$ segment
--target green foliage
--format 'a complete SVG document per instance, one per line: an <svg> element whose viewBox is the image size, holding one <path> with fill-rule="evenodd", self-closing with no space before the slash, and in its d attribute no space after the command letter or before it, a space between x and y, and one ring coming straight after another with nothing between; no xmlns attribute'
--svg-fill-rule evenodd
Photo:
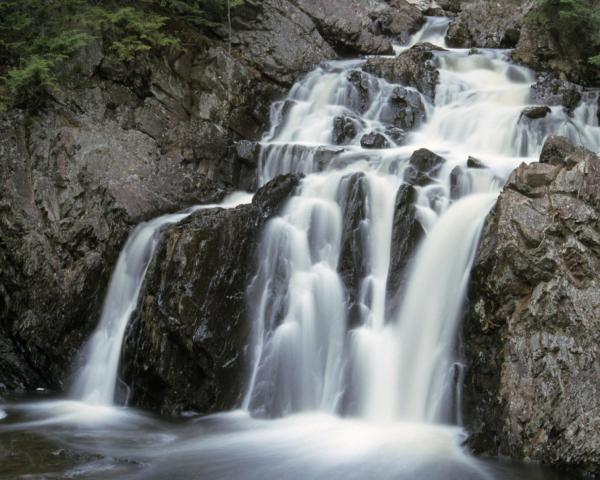
<svg viewBox="0 0 600 480"><path fill-rule="evenodd" d="M591 64L600 65L600 5L597 0L537 0L539 10L534 18L538 21L542 20L545 24L554 34L560 46L564 47L565 51L574 49L581 50L585 58Z"/></svg>
<svg viewBox="0 0 600 480"><path fill-rule="evenodd" d="M57 78L61 64L95 39L101 37L105 48L112 52L121 62L131 62L154 50L177 47L179 43L178 38L170 33L173 25L195 28L205 28L226 22L228 6L228 0L11 0L0 0L0 109L16 105L34 107L40 105L47 90L56 87L59 82ZM230 7L241 4L244 0L229 0Z"/></svg>

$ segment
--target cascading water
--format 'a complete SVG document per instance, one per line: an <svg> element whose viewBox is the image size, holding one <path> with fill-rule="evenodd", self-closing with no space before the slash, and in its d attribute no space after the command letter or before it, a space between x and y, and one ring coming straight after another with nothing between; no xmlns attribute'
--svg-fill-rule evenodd
<svg viewBox="0 0 600 480"><path fill-rule="evenodd" d="M105 299L99 324L83 351L83 366L78 372L71 392L73 397L89 404L112 405L115 399L115 391L117 386L119 363L123 341L127 325L132 315L137 308L139 296L146 272L159 242L161 229L168 225L179 222L197 210L219 206L232 207L249 199L249 195L236 193L229 196L219 205L205 205L193 207L181 213L164 215L139 225L132 232L119 256L116 267L112 275L107 294Z"/></svg>
<svg viewBox="0 0 600 480"><path fill-rule="evenodd" d="M460 424L460 391L461 371L457 331L469 273L483 223L509 173L521 162L536 161L546 135L559 133L593 150L600 150L597 92L586 92L580 106L570 115L557 105L542 119L531 120L521 113L528 104L533 72L509 63L506 50L437 50L434 56L440 75L434 102L408 86L394 85L362 71L364 60L325 63L296 84L286 100L273 104L271 129L263 139L259 165L260 185L282 172L305 173L299 191L263 229L257 272L247 291L254 330L249 380L242 410L174 424L149 418L133 409L113 408L120 352L127 322L137 306L138 297L162 227L185 218L193 210L161 217L139 226L130 237L119 258L105 302L100 324L85 350L84 365L75 382L72 395L81 400L23 404L0 411L0 432L48 429L48 438L61 437L68 447L91 445L88 452L105 458L68 471L60 478L207 478L223 480L286 479L291 480L350 479L409 480L565 479L519 465L513 472L477 461L462 450L463 430L446 424ZM412 185L415 216L426 234L409 259L398 291L390 291L390 271L394 263L393 240L407 232L397 232L398 192L408 185L411 153L425 147L446 160L423 181ZM449 20L431 17L408 45L396 48L397 54L422 41L442 46ZM249 197L229 198L222 206L233 206ZM395 109L399 101L405 108L400 116ZM473 155L484 168L467 161ZM13 422L26 414L29 422Z"/></svg>
<svg viewBox="0 0 600 480"><path fill-rule="evenodd" d="M531 121L521 114L528 104L534 72L507 62L507 51L482 50L475 53L464 50L442 50L435 53L440 76L434 103L406 86L424 105L425 117L415 122L416 130L402 141L391 135L387 109L399 87L360 71L361 62L331 62L318 68L294 86L286 100L273 106L271 129L263 141L259 176L261 184L280 173L299 172L306 174L299 195L290 200L282 214L269 223L264 233L258 272L250 289L255 329L254 356L250 383L244 406L256 415L271 417L316 410L386 422L403 419L423 422L458 421L456 383L461 367L456 351L457 329L470 269L484 218L492 206L508 173L522 161L534 161L549 133L561 134L592 149L600 149L600 136L593 101L585 102L570 116L557 106L543 120ZM394 309L386 297L395 201L411 152L424 146L446 159L430 185L418 186L416 204L420 221L427 234L411 262L410 272ZM349 294L338 271L343 246L345 186L351 176L360 176L365 213L359 225L362 256L357 300L359 312L358 325L349 325ZM431 18L411 43L429 41L442 46L448 19ZM392 149L362 149L361 136L371 132L381 133ZM350 133L343 146L334 144L334 125L345 117ZM467 178L460 192L451 196L451 178L458 170ZM466 168L469 155L477 157L487 168Z"/></svg>

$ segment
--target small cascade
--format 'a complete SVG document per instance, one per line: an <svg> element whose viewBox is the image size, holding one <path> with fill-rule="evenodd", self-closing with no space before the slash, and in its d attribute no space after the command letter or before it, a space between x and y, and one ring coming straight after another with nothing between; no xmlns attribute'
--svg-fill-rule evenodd
<svg viewBox="0 0 600 480"><path fill-rule="evenodd" d="M119 364L124 337L128 323L138 306L138 300L146 272L160 241L160 232L164 227L179 222L200 209L209 208L218 206L231 207L250 200L248 195L235 193L227 197L222 204L197 206L180 213L164 215L140 224L133 230L120 254L107 291L99 324L82 352L82 368L77 372L70 396L89 404L102 405L112 405L115 401L115 393L118 382Z"/></svg>
<svg viewBox="0 0 600 480"><path fill-rule="evenodd" d="M560 134L597 151L600 147L596 93L589 93L572 114L553 106L544 118L526 117L534 75L529 69L511 64L507 50L444 49L434 52L440 76L433 102L409 86L391 84L362 70L364 61L330 62L319 67L294 86L287 99L273 106L270 131L263 138L258 177L261 184L281 173L305 173L299 193L289 201L280 216L270 220L263 234L258 271L249 289L254 335L251 374L244 405L253 415L269 418L316 410L383 423L399 421L459 423L462 367L458 353L458 331L469 275L483 223L509 173L521 162L535 161L548 134ZM395 214L399 191L408 181L415 190L414 209L426 236L411 256L400 292L387 292ZM397 48L397 54L422 41L444 47L448 19L430 17L408 46ZM419 181L410 180L411 154L425 147L439 163ZM399 95L406 112L392 110Z"/></svg>

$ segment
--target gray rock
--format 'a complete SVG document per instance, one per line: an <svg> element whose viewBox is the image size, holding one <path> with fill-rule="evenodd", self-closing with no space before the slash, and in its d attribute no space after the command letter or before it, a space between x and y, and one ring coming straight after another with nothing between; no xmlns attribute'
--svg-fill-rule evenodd
<svg viewBox="0 0 600 480"><path fill-rule="evenodd" d="M552 135L548 137L544 143L540 156L539 162L556 166L565 166L570 169L586 158L593 154L584 148L575 146L565 137Z"/></svg>
<svg viewBox="0 0 600 480"><path fill-rule="evenodd" d="M345 54L351 53L368 54L389 54L393 52L392 46L389 40L383 36L381 31L377 31L370 17L368 8L360 0L335 0L331 1L311 0L292 0L298 8L312 19L321 35L339 52Z"/></svg>
<svg viewBox="0 0 600 480"><path fill-rule="evenodd" d="M535 84L532 85L531 95L534 102L549 105L562 105L567 111L572 112L580 103L582 99L583 87L566 80L562 80L551 74L544 74L539 76Z"/></svg>
<svg viewBox="0 0 600 480"><path fill-rule="evenodd" d="M475 157L469 156L467 160L467 167L470 168L478 169L487 168L483 162Z"/></svg>
<svg viewBox="0 0 600 480"><path fill-rule="evenodd" d="M446 159L426 149L422 148L413 152L409 160L409 164L404 173L404 181L412 185L423 186L431 182L441 168Z"/></svg>
<svg viewBox="0 0 600 480"><path fill-rule="evenodd" d="M299 176L286 175L275 178L256 193L252 203L228 210L219 208L199 211L181 223L171 227L162 234L162 241L149 268L140 301L139 314L129 328L123 352L123 378L130 387L130 404L173 415L188 410L205 413L230 409L239 403L245 376L245 353L250 329L246 313L246 289L256 269L256 251L262 227L299 185Z"/></svg>
<svg viewBox="0 0 600 480"><path fill-rule="evenodd" d="M370 132L362 136L361 141L361 147L368 149L382 149L389 148L390 145L385 136L380 133L376 132Z"/></svg>
<svg viewBox="0 0 600 480"><path fill-rule="evenodd" d="M401 85L414 87L431 100L435 97L435 88L439 80L439 73L434 61L434 52L439 51L443 51L443 49L434 45L427 43L418 44L400 54L396 57L387 57L379 58L375 57L369 58L363 68L367 72L384 79L391 83L396 83Z"/></svg>
<svg viewBox="0 0 600 480"><path fill-rule="evenodd" d="M332 142L337 145L345 145L351 143L358 133L357 125L361 120L347 116L336 116L333 121Z"/></svg>
<svg viewBox="0 0 600 480"><path fill-rule="evenodd" d="M452 47L465 48L475 47L486 48L511 48L516 46L519 40L521 26L526 9L524 7L506 2L496 2L484 0L478 0L462 4L460 12L450 24L446 37L447 44Z"/></svg>
<svg viewBox="0 0 600 480"><path fill-rule="evenodd" d="M402 87L396 87L393 91L388 103L381 112L381 120L386 123L390 123L397 127L407 130L418 127L425 119L425 107L418 92Z"/></svg>
<svg viewBox="0 0 600 480"><path fill-rule="evenodd" d="M600 264L600 158L582 149L565 148L564 140L554 138L552 156L546 144L547 163L522 164L512 174L495 207L487 218L473 268L467 313L464 322L464 349L469 366L464 389L466 423L471 434L469 444L477 451L558 465L590 474L600 472L600 405L598 401L600 381L600 285L597 274ZM562 150L571 160L556 161Z"/></svg>
<svg viewBox="0 0 600 480"><path fill-rule="evenodd" d="M422 12L415 6L404 0L391 0L388 3L380 2L375 3L369 13L369 15L373 21L373 30L377 33L390 36L398 40L402 43L406 43L412 34L416 32L423 24L425 20Z"/></svg>

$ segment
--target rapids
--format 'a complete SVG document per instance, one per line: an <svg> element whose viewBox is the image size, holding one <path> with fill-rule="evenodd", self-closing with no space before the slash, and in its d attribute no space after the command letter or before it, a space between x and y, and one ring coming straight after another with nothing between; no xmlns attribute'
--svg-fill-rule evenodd
<svg viewBox="0 0 600 480"><path fill-rule="evenodd" d="M253 335L246 393L240 411L169 421L120 405L118 371L121 345L162 227L181 220L201 206L142 224L132 233L117 262L98 328L84 349L70 399L7 403L0 410L0 434L28 454L4 462L8 472L19 472L19 462L29 462L28 473L54 478L98 478L323 479L540 479L569 478L537 467L476 460L462 446L467 434L461 426L460 392L462 373L458 330L470 270L483 223L509 173L522 162L536 161L545 137L555 132L596 151L600 150L595 94L590 94L570 117L558 106L546 118L530 123L520 114L529 103L534 72L508 62L508 51L447 49L435 53L440 76L434 101L406 86L409 97L423 105L423 114L415 116L416 128L401 138L389 129L389 100L398 86L364 73L362 82L367 101L350 77L366 60L326 62L297 82L286 99L272 105L271 127L262 140L258 176L261 185L280 173L296 172L305 174L298 192L264 228L256 274L248 288ZM399 292L388 292L396 200L412 152L422 147L446 159L428 184L415 186L417 216L426 234L409 263L405 282ZM363 263L355 297L357 308L350 319L348 289L339 271L347 219L349 185L352 179L361 179L364 211L357 234ZM408 45L395 47L398 54L420 41L443 46L448 19L431 17ZM343 146L333 144L334 118L346 115L355 119L353 134ZM373 131L383 136L390 148L363 149L360 137ZM51 457L58 447L79 452L75 457ZM465 179L458 190L451 183L457 166ZM222 204L231 207L250 198L238 195ZM468 156L478 158L485 168L467 166Z"/></svg>

